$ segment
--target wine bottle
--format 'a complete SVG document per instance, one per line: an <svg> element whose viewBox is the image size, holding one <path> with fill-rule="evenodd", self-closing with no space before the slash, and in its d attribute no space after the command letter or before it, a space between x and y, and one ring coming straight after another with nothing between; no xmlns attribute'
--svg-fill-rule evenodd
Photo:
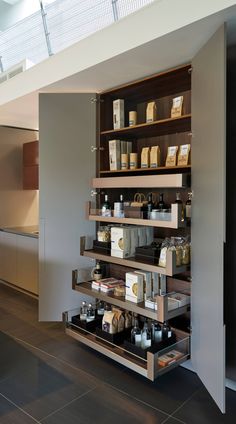
<svg viewBox="0 0 236 424"><path fill-rule="evenodd" d="M159 201L157 205L157 209L161 210L166 209L166 206L164 202L164 195L165 194L161 193L159 195Z"/></svg>
<svg viewBox="0 0 236 424"><path fill-rule="evenodd" d="M176 198L175 203L178 204L182 205L181 212L181 220L183 223L184 219L184 210L183 203L180 196L180 192L176 192Z"/></svg>
<svg viewBox="0 0 236 424"><path fill-rule="evenodd" d="M191 221L191 212L192 196L192 192L189 192L188 194L188 198L185 205L185 213L186 221L189 222Z"/></svg>
<svg viewBox="0 0 236 424"><path fill-rule="evenodd" d="M153 211L154 205L152 198L152 194L151 192L148 196L147 211L147 218L150 219L151 213L152 209Z"/></svg>
<svg viewBox="0 0 236 424"><path fill-rule="evenodd" d="M105 195L105 200L103 204L102 203L101 212L102 216L107 217L111 217L111 206L108 199L108 195Z"/></svg>
<svg viewBox="0 0 236 424"><path fill-rule="evenodd" d="M135 319L134 326L131 331L131 343L135 344L135 345L140 347L141 345L141 331L139 327L138 319L136 317Z"/></svg>

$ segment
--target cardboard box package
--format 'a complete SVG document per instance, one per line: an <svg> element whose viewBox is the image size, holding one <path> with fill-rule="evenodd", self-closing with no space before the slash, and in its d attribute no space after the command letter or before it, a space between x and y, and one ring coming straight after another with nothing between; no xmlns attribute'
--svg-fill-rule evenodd
<svg viewBox="0 0 236 424"><path fill-rule="evenodd" d="M133 272L129 272L127 273L126 274L126 292L125 299L136 303L142 302L144 297L143 294L143 276L137 273Z"/></svg>
<svg viewBox="0 0 236 424"><path fill-rule="evenodd" d="M134 272L143 276L143 280L144 298L145 300L151 297L152 295L152 273L147 271L137 270Z"/></svg>
<svg viewBox="0 0 236 424"><path fill-rule="evenodd" d="M115 129L119 129L124 127L124 100L122 99L117 99L113 101L113 128Z"/></svg>
<svg viewBox="0 0 236 424"><path fill-rule="evenodd" d="M131 256L130 233L130 232L129 228L125 227L111 227L111 256L122 258L126 258Z"/></svg>
<svg viewBox="0 0 236 424"><path fill-rule="evenodd" d="M109 158L110 170L117 170L121 169L121 144L120 140L109 140Z"/></svg>

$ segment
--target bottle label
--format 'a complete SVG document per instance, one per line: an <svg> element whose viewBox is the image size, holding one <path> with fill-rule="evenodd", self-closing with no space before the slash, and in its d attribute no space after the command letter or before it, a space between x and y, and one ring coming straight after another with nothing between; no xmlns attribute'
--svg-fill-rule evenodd
<svg viewBox="0 0 236 424"><path fill-rule="evenodd" d="M80 317L80 321L86 321L87 319L87 314L82 314L81 312Z"/></svg>
<svg viewBox="0 0 236 424"><path fill-rule="evenodd" d="M151 347L151 339L146 339L145 342L145 346L146 348Z"/></svg>
<svg viewBox="0 0 236 424"><path fill-rule="evenodd" d="M135 345L140 346L141 346L141 334L136 334L135 337Z"/></svg>
<svg viewBox="0 0 236 424"><path fill-rule="evenodd" d="M97 312L98 315L104 315L104 309L98 309Z"/></svg>
<svg viewBox="0 0 236 424"><path fill-rule="evenodd" d="M172 335L172 331L168 331L168 337L169 339Z"/></svg>

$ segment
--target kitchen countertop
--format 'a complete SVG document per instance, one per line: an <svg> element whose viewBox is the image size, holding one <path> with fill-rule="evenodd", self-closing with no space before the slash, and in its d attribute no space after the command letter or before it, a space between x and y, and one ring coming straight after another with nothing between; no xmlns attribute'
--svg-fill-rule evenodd
<svg viewBox="0 0 236 424"><path fill-rule="evenodd" d="M31 225L33 226L29 226L11 227L4 227L0 228L0 232L1 231L14 234L25 236L36 238L40 237L39 236L38 230L39 231L38 225Z"/></svg>

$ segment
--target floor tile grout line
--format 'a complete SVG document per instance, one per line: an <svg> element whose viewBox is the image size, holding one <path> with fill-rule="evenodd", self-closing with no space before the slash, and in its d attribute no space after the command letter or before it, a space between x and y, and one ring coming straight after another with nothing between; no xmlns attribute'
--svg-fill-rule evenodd
<svg viewBox="0 0 236 424"><path fill-rule="evenodd" d="M40 424L40 421L39 421L32 416L32 415L27 412L22 408L15 403L7 397L0 392L0 396L1 396L10 403L16 407L16 408L29 417L37 423Z"/></svg>
<svg viewBox="0 0 236 424"><path fill-rule="evenodd" d="M179 411L182 407L190 401L202 388L198 388L197 390L193 392L191 396L190 396L177 408L171 413L170 417L178 420L180 421L182 420L180 420L174 416L175 413ZM165 423L167 420L162 423L162 424L166 424Z"/></svg>
<svg viewBox="0 0 236 424"><path fill-rule="evenodd" d="M97 387L96 387L87 391L74 399L69 402L68 402L63 406L57 409L46 416L40 420L40 423L42 423L48 418L52 416L58 412L62 410L73 403L74 402L82 398L93 391L96 390Z"/></svg>
<svg viewBox="0 0 236 424"><path fill-rule="evenodd" d="M86 371L73 365L68 362L64 360L59 357L53 355L33 345L32 344L12 335L9 333L2 331L5 334L11 337L15 340L32 348L50 357L51 358L55 359L63 364L68 366L73 369L82 373L91 378L91 376L95 379L97 383L96 387L100 386L101 384L97 378L90 374Z"/></svg>
<svg viewBox="0 0 236 424"><path fill-rule="evenodd" d="M107 386L112 387L112 389L125 395L132 399L133 399L139 402L152 409L164 414L165 415L166 415L168 419L169 417L170 419L171 415L164 411L136 397L130 394L125 391L121 390L109 383L104 382L103 384Z"/></svg>

